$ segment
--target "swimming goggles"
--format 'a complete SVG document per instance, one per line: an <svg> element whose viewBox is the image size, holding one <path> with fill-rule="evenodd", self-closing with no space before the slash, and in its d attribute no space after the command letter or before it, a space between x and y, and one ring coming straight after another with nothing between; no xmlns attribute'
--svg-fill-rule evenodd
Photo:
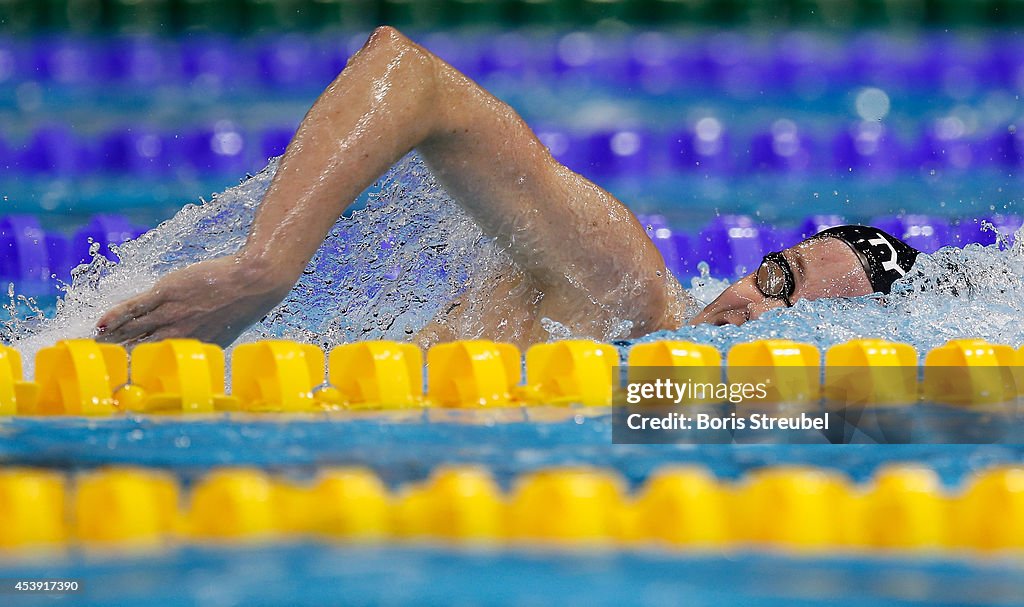
<svg viewBox="0 0 1024 607"><path fill-rule="evenodd" d="M788 262L781 252L773 252L764 256L762 261L755 275L755 283L759 291L766 297L782 300L788 308L793 306L791 299L795 290L795 281L793 272Z"/></svg>

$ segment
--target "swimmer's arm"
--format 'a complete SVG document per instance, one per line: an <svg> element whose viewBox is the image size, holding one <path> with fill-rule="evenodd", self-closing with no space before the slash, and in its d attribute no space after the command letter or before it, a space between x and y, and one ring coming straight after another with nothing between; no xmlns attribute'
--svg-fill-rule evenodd
<svg viewBox="0 0 1024 607"><path fill-rule="evenodd" d="M445 63L392 28L379 27L310 110L289 147L257 217L242 255L245 262L282 285L292 285L348 203L414 147L457 201L487 233L506 246L518 265L531 276L550 301L593 301L621 308L619 318L634 320L637 333L649 332L665 321L664 261L631 213L609 193L555 161L520 117L508 106Z"/></svg>
<svg viewBox="0 0 1024 607"><path fill-rule="evenodd" d="M102 339L123 342L190 335L226 344L283 299L344 209L403 155L416 148L456 200L486 232L504 246L544 296L542 312L556 316L566 310L633 321L633 334L641 334L671 325L664 262L638 222L619 201L594 184L559 164L511 108L464 76L390 27L378 28L308 112L286 152L256 216L245 246L234 256L200 263L162 278L153 290L114 308L98 322Z"/></svg>

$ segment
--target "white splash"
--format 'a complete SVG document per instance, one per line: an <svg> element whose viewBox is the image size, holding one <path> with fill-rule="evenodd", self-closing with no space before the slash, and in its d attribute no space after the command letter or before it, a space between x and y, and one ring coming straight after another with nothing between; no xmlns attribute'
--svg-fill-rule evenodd
<svg viewBox="0 0 1024 607"><path fill-rule="evenodd" d="M289 295L259 323L244 333L236 344L271 337L291 338L328 347L363 339L405 339L431 319L437 311L480 274L492 272L511 263L445 193L416 155L409 155L388 172L373 189L367 207L338 220ZM24 314L24 301L3 328L5 337L20 351L30 370L36 351L61 339L93 337L96 320L111 306L150 288L160 276L189 264L235 252L244 244L252 219L277 169L276 159L257 175L201 204L189 204L170 219L144 235L117 248L118 264L99 256L76 270L53 315Z"/></svg>
<svg viewBox="0 0 1024 607"><path fill-rule="evenodd" d="M508 269L512 261L487 239L438 184L415 154L400 161L375 187L366 208L338 221L287 298L239 339L239 343L270 337L295 339L325 347L367 339L407 339L472 282ZM954 337L978 337L1019 347L1024 339L1024 229L1010 250L1001 245L946 249L920 259L911 275L896 285L893 294L838 300L800 301L790 310L774 311L741 327L685 327L675 332L660 332L634 341L685 339L717 345L723 352L736 342L767 338L786 338L814 343L822 348L857 337L880 337L914 344L921 353ZM191 263L233 253L243 245L255 213L277 169L276 159L257 175L203 203L187 205L171 219L137 239L118 248L119 264L100 257L77 269L54 314L24 313L30 303L12 295L11 320L4 323L3 337L21 351L30 374L35 352L64 338L92 337L96 320L114 304L149 289L160 276ZM699 302L711 302L729 282L703 274L691 284L690 294ZM553 319L541 320L553 339L574 337L565 325ZM629 334L630 325L612 321L603 337L608 342Z"/></svg>
<svg viewBox="0 0 1024 607"><path fill-rule="evenodd" d="M724 354L732 344L760 339L789 339L812 343L822 349L854 338L881 338L913 344L921 355L953 338L979 338L1016 347L1024 344L1024 231L1017 232L1013 248L1005 249L1005 242L989 246L969 245L963 249L948 247L930 255L921 255L909 275L894 285L892 294L879 294L847 299L800 300L792 308L775 310L741 326L718 327L707 325L660 332L640 338L637 342L661 339L680 339L716 345ZM693 295L704 302L717 295L723 282L694 279Z"/></svg>

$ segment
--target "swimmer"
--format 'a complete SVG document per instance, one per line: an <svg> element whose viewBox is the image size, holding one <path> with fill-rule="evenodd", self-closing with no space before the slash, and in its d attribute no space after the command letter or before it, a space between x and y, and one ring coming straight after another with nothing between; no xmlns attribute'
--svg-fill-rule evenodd
<svg viewBox="0 0 1024 607"><path fill-rule="evenodd" d="M667 269L662 257L634 215L611 194L557 162L515 111L438 58L391 27L379 27L314 103L288 146L241 250L233 255L200 262L164 276L149 291L113 307L97 322L97 338L130 346L143 341L190 337L227 346L284 298L345 208L397 161L414 149L458 204L512 259L516 269L484 278L447 305L415 338L423 346L456 339L484 338L526 345L549 339L540 319L555 319L575 334L602 338L611 326L629 321L629 338L690 323L740 324L801 299L856 296L888 290L894 280L907 272L917 252L893 237L873 228L852 226L828 230L789 249L767 255L757 271L737 281L701 312Z"/></svg>

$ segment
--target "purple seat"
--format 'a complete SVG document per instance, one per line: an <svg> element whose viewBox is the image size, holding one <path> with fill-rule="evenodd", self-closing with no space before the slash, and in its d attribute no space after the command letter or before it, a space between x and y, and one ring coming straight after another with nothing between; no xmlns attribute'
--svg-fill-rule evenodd
<svg viewBox="0 0 1024 607"><path fill-rule="evenodd" d="M925 253L932 253L940 248L957 244L957 240L954 232L945 218L925 215L900 215L874 218L870 224L904 240L908 244Z"/></svg>
<svg viewBox="0 0 1024 607"><path fill-rule="evenodd" d="M110 245L118 245L134 237L137 230L125 216L114 214L99 214L92 217L90 222L75 232L71 240L70 249L70 257L75 265L89 263L92 258L89 253L90 241L99 244L99 254L113 261L118 260L110 249Z"/></svg>
<svg viewBox="0 0 1024 607"><path fill-rule="evenodd" d="M838 75L845 68L845 58L839 46L828 43L822 37L804 32L794 32L782 36L775 50L771 73L775 86L782 87L803 97L816 98L834 86Z"/></svg>
<svg viewBox="0 0 1024 607"><path fill-rule="evenodd" d="M636 86L651 94L665 93L679 86L696 80L699 71L700 49L696 44L683 42L677 37L659 32L645 32L635 36L630 40L627 61L623 66L624 72L624 82L632 86Z"/></svg>
<svg viewBox="0 0 1024 607"><path fill-rule="evenodd" d="M561 80L574 80L578 82L617 84L627 81L630 64L627 49L627 42L612 38L597 36L589 32L578 31L565 34L557 38L547 61L552 75Z"/></svg>
<svg viewBox="0 0 1024 607"><path fill-rule="evenodd" d="M719 277L734 278L756 270L767 248L762 228L750 216L736 215L722 215L711 221L699 234L694 243L694 258L698 261L707 261L713 275Z"/></svg>
<svg viewBox="0 0 1024 607"><path fill-rule="evenodd" d="M872 85L884 88L904 88L922 86L922 69L926 56L918 44L912 41L898 39L890 35L872 32L856 38L850 46L848 68L841 73L847 76L839 83L843 86L857 86Z"/></svg>
<svg viewBox="0 0 1024 607"><path fill-rule="evenodd" d="M113 40L107 49L111 71L110 76L114 80L137 85L164 85L178 82L182 75L181 58L175 46L165 40L146 36L135 36Z"/></svg>
<svg viewBox="0 0 1024 607"><path fill-rule="evenodd" d="M162 175L170 173L177 162L173 155L173 149L168 136L143 127L130 127L125 129L110 132L100 137L97 159L103 169L115 173L131 173L141 175Z"/></svg>
<svg viewBox="0 0 1024 607"><path fill-rule="evenodd" d="M1024 224L1024 218L1017 215L1003 215L1000 214L986 217L961 220L956 227L955 239L959 247L975 243L985 245L995 244L997 239L997 232L1002 235L1012 244L1015 240L1015 234ZM985 224L990 224L995 230L987 228Z"/></svg>
<svg viewBox="0 0 1024 607"><path fill-rule="evenodd" d="M59 291L57 280L68 282L71 278L70 273L74 261L71 254L71 248L69 239L60 233L52 232L47 232L45 240L51 275L55 276L56 280L51 280L51 293L56 295Z"/></svg>
<svg viewBox="0 0 1024 607"><path fill-rule="evenodd" d="M9 171L17 169L19 160L15 151L0 134L0 169L7 171Z"/></svg>
<svg viewBox="0 0 1024 607"><path fill-rule="evenodd" d="M504 33L495 37L481 55L479 64L481 76L492 77L496 75L503 75L519 79L528 74L536 74L540 68L542 50L536 41L525 35L518 33Z"/></svg>
<svg viewBox="0 0 1024 607"><path fill-rule="evenodd" d="M965 170L973 167L978 160L978 147L966 135L966 128L962 121L955 117L947 117L936 121L922 133L912 163L918 168L925 170L949 168L959 170Z"/></svg>
<svg viewBox="0 0 1024 607"><path fill-rule="evenodd" d="M958 36L939 35L934 37L925 45L918 45L926 50L920 64L920 84L930 90L943 91L948 94L961 95L969 94L983 83L995 83L999 77L992 73L993 66L987 48L981 44L967 40Z"/></svg>
<svg viewBox="0 0 1024 607"><path fill-rule="evenodd" d="M77 136L68 127L53 125L55 126L45 126L35 131L24 144L17 156L17 163L21 170L28 172L64 175L75 175L89 171L95 165L95 156Z"/></svg>
<svg viewBox="0 0 1024 607"><path fill-rule="evenodd" d="M781 251L795 244L800 240L796 233L797 229L771 225L767 224L763 224L758 227L761 233L761 238L765 251Z"/></svg>
<svg viewBox="0 0 1024 607"><path fill-rule="evenodd" d="M36 217L28 215L11 215L0 217L0 282L17 282L20 292L29 294L25 288L34 292L30 294L39 294L39 285L48 285L52 272L46 246L46 234L40 225Z"/></svg>
<svg viewBox="0 0 1024 607"><path fill-rule="evenodd" d="M856 123L836 134L833 140L833 166L838 176L863 173L878 174L890 174L898 170L903 165L903 154L899 143L883 124L876 122L864 122Z"/></svg>
<svg viewBox="0 0 1024 607"><path fill-rule="evenodd" d="M1014 126L996 132L989 140L987 157L994 165L1015 168L1024 166L1024 133Z"/></svg>
<svg viewBox="0 0 1024 607"><path fill-rule="evenodd" d="M295 133L296 128L291 126L276 126L267 128L260 134L259 157L256 162L264 162L269 158L282 155L285 151Z"/></svg>
<svg viewBox="0 0 1024 607"><path fill-rule="evenodd" d="M188 80L205 87L214 87L229 83L251 81L254 75L254 62L245 45L234 42L226 38L211 36L189 36L187 40L181 43L181 58L183 75Z"/></svg>
<svg viewBox="0 0 1024 607"><path fill-rule="evenodd" d="M644 130L628 129L598 132L589 137L588 165L585 173L597 179L629 176L633 177L647 175L652 171L654 156L654 143L652 134Z"/></svg>
<svg viewBox="0 0 1024 607"><path fill-rule="evenodd" d="M1016 34L994 34L986 37L989 43L989 49L988 64L983 72L986 76L984 84L1012 88L1016 88L1019 84L1019 79L1024 72L1024 43Z"/></svg>
<svg viewBox="0 0 1024 607"><path fill-rule="evenodd" d="M261 78L266 86L292 86L322 89L333 77L330 58L327 50L314 44L308 37L295 35L285 35L264 40L256 52Z"/></svg>
<svg viewBox="0 0 1024 607"><path fill-rule="evenodd" d="M816 145L807 135L799 130L796 124L787 119L776 120L770 130L755 134L750 143L749 150L749 165L752 171L802 172L816 167L815 154Z"/></svg>
<svg viewBox="0 0 1024 607"><path fill-rule="evenodd" d="M456 37L446 33L438 33L427 34L419 41L423 46L470 78L475 79L482 75L481 62L481 43L476 40L470 40L464 36Z"/></svg>
<svg viewBox="0 0 1024 607"><path fill-rule="evenodd" d="M222 119L209 128L201 128L181 135L180 152L183 163L201 173L210 174L237 174L245 172L252 165L247 144L247 134L230 121Z"/></svg>
<svg viewBox="0 0 1024 607"><path fill-rule="evenodd" d="M833 214L818 214L806 217L797 227L793 234L795 239L792 244L815 235L826 229L843 225L848 223L842 216Z"/></svg>
<svg viewBox="0 0 1024 607"><path fill-rule="evenodd" d="M700 77L706 78L700 82L712 82L721 90L736 97L745 98L753 97L770 84L771 78L770 71L771 65L764 48L759 48L749 37L729 32L722 32L706 38L700 63Z"/></svg>
<svg viewBox="0 0 1024 607"><path fill-rule="evenodd" d="M539 140L547 147L554 158L572 170L586 173L588 164L588 149L587 140L578 134L555 127L540 126L534 129Z"/></svg>
<svg viewBox="0 0 1024 607"><path fill-rule="evenodd" d="M110 75L111 69L109 62L110 58L98 44L91 40L64 36L60 37L47 37L38 39L34 49L36 74L40 77L60 84L89 85L99 85L104 83Z"/></svg>
<svg viewBox="0 0 1024 607"><path fill-rule="evenodd" d="M694 276L700 276L696 265L700 262L695 256L693 237L687 233L680 230L674 230L672 234L672 238L676 251L676 277L681 281Z"/></svg>
<svg viewBox="0 0 1024 607"><path fill-rule="evenodd" d="M693 127L669 136L669 154L674 168L708 174L714 173L721 174L727 173L733 166L728 136L720 121L711 117L705 117L697 120Z"/></svg>
<svg viewBox="0 0 1024 607"><path fill-rule="evenodd" d="M27 65L29 55L24 45L20 42L4 36L0 36L0 85L6 85L24 79L29 71Z"/></svg>

